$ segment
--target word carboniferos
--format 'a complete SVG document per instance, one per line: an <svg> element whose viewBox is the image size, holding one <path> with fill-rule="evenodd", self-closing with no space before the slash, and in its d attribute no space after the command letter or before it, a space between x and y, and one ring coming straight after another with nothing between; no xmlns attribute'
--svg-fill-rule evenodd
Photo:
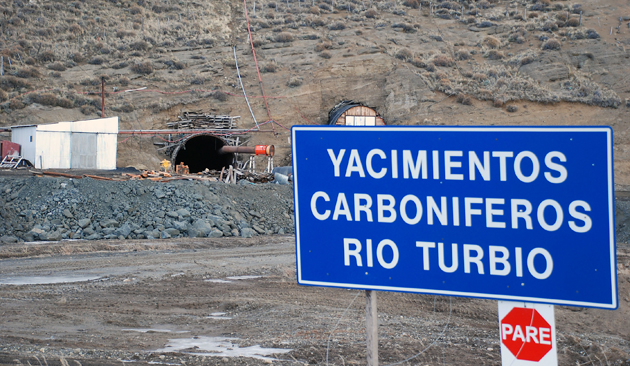
<svg viewBox="0 0 630 366"><path fill-rule="evenodd" d="M310 204L311 212L317 220L392 223L400 220L409 225L423 224L449 226L469 226L483 225L489 228L534 229L534 223L547 231L556 231L566 224L573 232L587 233L592 227L592 220L589 214L591 207L588 202L579 199L568 202L559 202L553 199L530 200L522 198L439 196L410 194L376 194L339 192L332 196L323 191L316 191L311 197ZM520 182L530 183L542 178L550 184L560 184L566 181L569 173L563 164L568 160L562 152L550 151L540 158L531 151L486 151L482 152L451 150L442 151L412 150L392 150L387 154L379 149L372 149L363 155L355 148L347 154L345 149L337 150L327 149L335 177L354 177L380 179L387 176L396 179L422 179L472 181L479 180L490 181L494 178L504 182L510 177L516 177ZM507 174L510 168L514 174ZM527 163L528 169L521 168Z"/></svg>

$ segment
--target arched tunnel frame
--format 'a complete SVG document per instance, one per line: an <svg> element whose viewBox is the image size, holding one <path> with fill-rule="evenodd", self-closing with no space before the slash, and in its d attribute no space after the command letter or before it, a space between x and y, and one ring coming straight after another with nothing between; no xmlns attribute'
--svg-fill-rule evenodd
<svg viewBox="0 0 630 366"><path fill-rule="evenodd" d="M195 173L203 171L206 169L213 170L220 170L224 167L235 164L235 157L233 153L224 153L219 151L222 147L227 146L227 142L220 137L209 133L205 132L191 135L183 139L179 145L173 151L171 157L171 161L174 166L182 162L189 167L190 173Z"/></svg>

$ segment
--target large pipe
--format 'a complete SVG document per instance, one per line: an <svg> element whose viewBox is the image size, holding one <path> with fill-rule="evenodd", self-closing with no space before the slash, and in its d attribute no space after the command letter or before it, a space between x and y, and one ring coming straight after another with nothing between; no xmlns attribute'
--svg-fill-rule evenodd
<svg viewBox="0 0 630 366"><path fill-rule="evenodd" d="M264 155L268 156L273 157L274 153L275 153L275 149L274 145L256 145L255 147L249 146L223 146L217 151L222 154L231 153L239 153L260 155Z"/></svg>
<svg viewBox="0 0 630 366"><path fill-rule="evenodd" d="M118 134L125 135L155 135L178 134L184 135L197 134L205 134L226 135L235 133L248 132L274 132L270 130L262 130L240 129L225 129L207 130L209 129L201 130L195 130L173 129L169 129L167 130L119 130ZM7 130L11 130L8 127Z"/></svg>

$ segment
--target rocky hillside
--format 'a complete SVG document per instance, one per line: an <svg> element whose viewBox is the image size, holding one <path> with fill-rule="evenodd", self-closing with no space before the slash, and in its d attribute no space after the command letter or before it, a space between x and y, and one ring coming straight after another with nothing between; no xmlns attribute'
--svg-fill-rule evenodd
<svg viewBox="0 0 630 366"><path fill-rule="evenodd" d="M499 1L353 0L262 0L247 2L248 19L243 1L110 0L106 1L0 0L1 52L4 59L4 75L0 79L0 126L93 118L100 116L100 81L106 76L106 115L120 115L121 129L163 129L183 111L192 110L241 116L239 128L255 127L237 77L237 64L257 123L276 120L260 128L276 133L251 133L250 143L274 143L281 163L290 163L288 130L292 124L326 124L328 111L341 100L350 99L375 107L389 125L523 125L606 124L615 128L617 184L630 186L627 123L630 65L630 4L622 0L583 2L540 0ZM119 144L119 165L155 167L162 158L148 138L134 137ZM259 81L248 32L248 21L263 83ZM268 99L263 100L261 84Z"/></svg>

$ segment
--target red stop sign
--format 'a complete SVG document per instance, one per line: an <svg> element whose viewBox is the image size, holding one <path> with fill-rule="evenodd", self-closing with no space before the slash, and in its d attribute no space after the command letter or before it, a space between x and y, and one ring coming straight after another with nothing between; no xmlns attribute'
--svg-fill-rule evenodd
<svg viewBox="0 0 630 366"><path fill-rule="evenodd" d="M540 361L552 348L552 330L550 324L534 309L528 308L514 307L500 322L501 341L517 359L536 362Z"/></svg>

